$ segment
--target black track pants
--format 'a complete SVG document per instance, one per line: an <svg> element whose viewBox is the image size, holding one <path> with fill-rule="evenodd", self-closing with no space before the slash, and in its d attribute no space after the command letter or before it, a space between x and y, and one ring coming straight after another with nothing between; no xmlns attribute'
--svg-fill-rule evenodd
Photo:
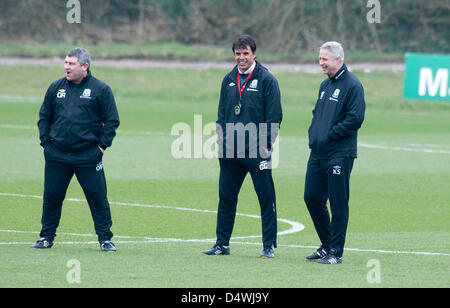
<svg viewBox="0 0 450 308"><path fill-rule="evenodd" d="M308 162L305 183L304 199L321 242L327 249L331 248L337 250L337 256L342 257L349 217L349 182L351 171L353 166L354 158L317 159L312 152ZM330 203L331 215L331 220L327 206L327 199Z"/></svg>
<svg viewBox="0 0 450 308"><path fill-rule="evenodd" d="M63 201L65 197L68 186L74 174L81 186L88 202L94 223L95 231L98 237L99 242L111 239L113 235L110 230L112 222L109 204L107 197L107 189L104 171L101 161L102 156L99 148L94 148L78 153L66 153L59 150L53 145L48 145L44 151L46 160L45 165L44 194L43 202L42 227L40 235L52 241L56 235L56 230L60 222ZM78 165L81 161L84 164Z"/></svg>
<svg viewBox="0 0 450 308"><path fill-rule="evenodd" d="M257 194L261 210L262 230L262 239L264 248L268 248L272 246L276 247L277 225L275 190L272 175L272 170L264 167L268 167L260 162L263 160L256 158L239 158L237 159L219 159L220 165L219 190L219 199L216 234L217 236L217 244L228 246L234 225L239 191L248 172L251 175L255 190Z"/></svg>

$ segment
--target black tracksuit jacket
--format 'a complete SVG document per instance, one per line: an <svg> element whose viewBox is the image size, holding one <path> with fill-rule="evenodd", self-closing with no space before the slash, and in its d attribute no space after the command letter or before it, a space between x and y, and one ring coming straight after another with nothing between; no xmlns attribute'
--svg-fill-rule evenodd
<svg viewBox="0 0 450 308"><path fill-rule="evenodd" d="M224 151L222 156L226 157L225 147L228 145L227 140L226 123L237 124L241 123L245 126L252 123L256 125L257 132L256 141L246 137L245 144L245 149L248 155L249 148L253 145L263 146L270 151L279 131L272 131L273 124L279 128L282 119L281 96L277 80L266 68L256 61L256 65L250 79L247 84L241 98L240 97L237 85L237 79L238 69L237 64L224 78L222 82L218 113L217 125L221 126L222 134L218 133L219 139L218 143L223 146ZM241 111L240 115L236 115L234 111L235 106L239 105L241 101ZM260 131L260 123L266 123L267 130ZM264 144L259 144L260 137L264 137ZM234 146L236 148L237 139L235 133Z"/></svg>
<svg viewBox="0 0 450 308"><path fill-rule="evenodd" d="M41 146L45 147L45 144L51 141L60 149L67 152L80 152L94 146L99 146L105 149L111 146L112 141L115 136L117 127L119 126L119 117L114 97L109 86L91 75L89 70L87 76L82 80L80 84L75 84L69 81L64 77L51 84L46 93L45 98L40 110L38 125L40 133Z"/></svg>
<svg viewBox="0 0 450 308"><path fill-rule="evenodd" d="M313 111L313 117L311 125L309 129L309 146L316 157L323 159L327 159L339 157L349 157L356 158L357 154L357 131L363 123L365 110L364 90L359 80L350 72L349 72L345 64L333 77L330 77L323 81L320 87L318 100Z"/></svg>

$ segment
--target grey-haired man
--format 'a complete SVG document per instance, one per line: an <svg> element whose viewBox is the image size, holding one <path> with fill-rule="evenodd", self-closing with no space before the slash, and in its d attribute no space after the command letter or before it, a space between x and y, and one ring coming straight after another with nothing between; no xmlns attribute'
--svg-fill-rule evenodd
<svg viewBox="0 0 450 308"><path fill-rule="evenodd" d="M110 241L113 235L110 229L112 222L102 161L103 154L107 147L110 147L119 125L119 117L114 97L109 86L92 76L90 70L91 59L88 51L82 48L74 48L69 51L64 62L65 77L53 82L47 90L44 101L40 109L38 125L40 136L41 145L44 149L45 165L42 227L39 239L31 248L52 248L61 215L62 205L70 181L75 174L83 190L89 205L100 247L104 251L116 251L115 245Z"/></svg>
<svg viewBox="0 0 450 308"><path fill-rule="evenodd" d="M309 129L309 145L311 151L306 173L304 199L321 242L319 249L305 258L324 264L341 264L349 215L349 180L354 160L357 155L357 132L363 123L365 110L364 90L359 80L349 71L344 63L344 50L339 42L327 42L320 47L319 62L323 72L329 76L321 83L311 125ZM329 200L332 215L331 220L327 207L327 199Z"/></svg>

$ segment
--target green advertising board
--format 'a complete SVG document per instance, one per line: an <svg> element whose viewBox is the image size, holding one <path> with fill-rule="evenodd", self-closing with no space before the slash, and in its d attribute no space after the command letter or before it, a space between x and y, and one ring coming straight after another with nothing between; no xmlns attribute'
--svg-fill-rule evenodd
<svg viewBox="0 0 450 308"><path fill-rule="evenodd" d="M421 54L419 53L406 53L405 61L404 98L435 100L450 100L449 78L450 62L450 55Z"/></svg>

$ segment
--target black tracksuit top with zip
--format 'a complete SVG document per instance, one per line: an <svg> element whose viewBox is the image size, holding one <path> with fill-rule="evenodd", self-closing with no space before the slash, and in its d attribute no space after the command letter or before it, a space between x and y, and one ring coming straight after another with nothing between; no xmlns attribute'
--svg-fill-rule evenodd
<svg viewBox="0 0 450 308"><path fill-rule="evenodd" d="M218 138L222 138L224 148L227 140L226 128L226 123L234 124L241 123L245 126L250 123L254 123L258 131L258 136L265 135L264 138L268 141L263 146L270 150L277 136L277 132L271 132L272 124L280 125L282 120L281 96L277 80L266 68L256 61L256 65L251 76L246 85L241 98L237 85L237 79L238 69L237 65L225 76L222 82L218 112L218 118L216 123L221 126L223 132L221 137L220 133ZM267 123L267 131L259 132L260 123ZM234 107L241 103L241 111L239 115L235 115ZM252 140L246 140L245 145L247 150Z"/></svg>
<svg viewBox="0 0 450 308"><path fill-rule="evenodd" d="M116 134L116 130L119 125L119 117L114 97L109 86L96 78L88 71L87 76L78 84L69 81L64 77L52 83L46 93L45 98L40 110L38 125L40 133L41 144L44 148L47 142L51 141L59 148L64 151L73 152L79 152L94 146L99 146L105 149L111 146L112 141Z"/></svg>
<svg viewBox="0 0 450 308"><path fill-rule="evenodd" d="M327 159L339 157L349 157L356 158L357 154L357 131L361 126L364 119L365 107L364 92L363 87L359 80L350 72L344 64L338 72L332 77L330 77L323 81L320 87L318 100L313 111L313 117L311 125L309 129L309 145L313 154L320 158Z"/></svg>

